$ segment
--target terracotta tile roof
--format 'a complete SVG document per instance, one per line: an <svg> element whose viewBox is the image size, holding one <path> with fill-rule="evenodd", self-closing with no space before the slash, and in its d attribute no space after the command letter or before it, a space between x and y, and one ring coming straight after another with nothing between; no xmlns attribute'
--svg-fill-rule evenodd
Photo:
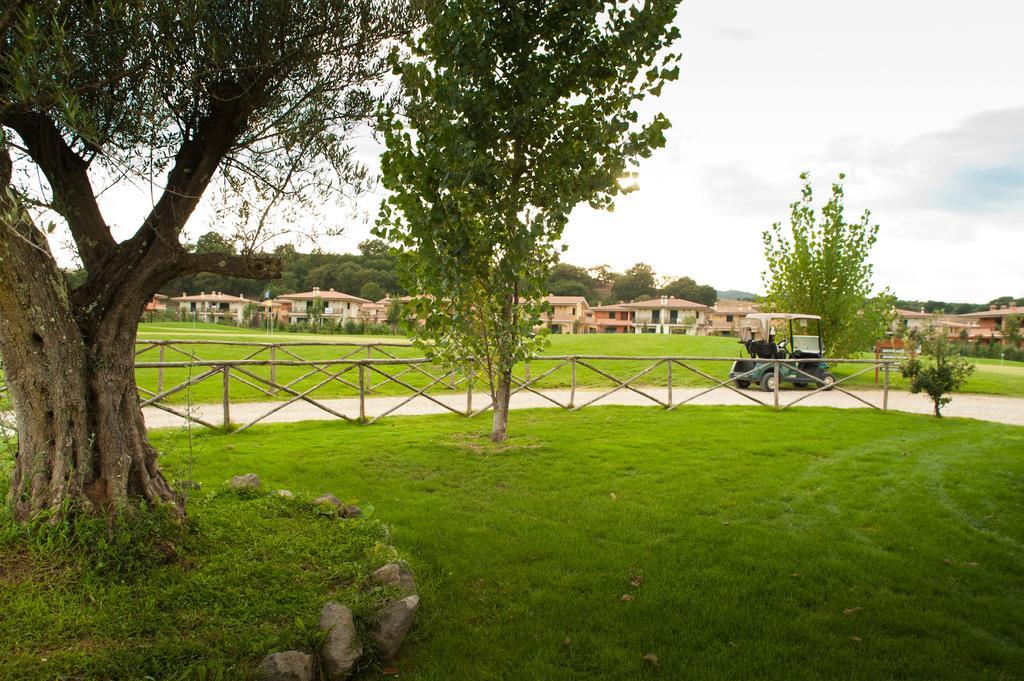
<svg viewBox="0 0 1024 681"><path fill-rule="evenodd" d="M932 313L917 311L898 309L898 307L895 311L897 315L903 318L930 318L934 316Z"/></svg>
<svg viewBox="0 0 1024 681"><path fill-rule="evenodd" d="M626 303L622 306L629 309L694 309L711 310L708 306L691 301L671 297L642 301Z"/></svg>
<svg viewBox="0 0 1024 681"><path fill-rule="evenodd" d="M596 306L592 308L591 307L592 311L606 311L610 312L627 311L631 311L631 309L626 307L624 304L614 304L612 305Z"/></svg>
<svg viewBox="0 0 1024 681"><path fill-rule="evenodd" d="M325 301L330 301L334 300L341 301L362 303L373 302L362 298L338 291L315 289L311 291L278 295L277 297L288 300L312 300L318 297Z"/></svg>
<svg viewBox="0 0 1024 681"><path fill-rule="evenodd" d="M390 304L393 300L397 300L402 303L407 303L413 300L413 296L405 295L407 296L386 297L376 301L376 303L382 305L386 305Z"/></svg>
<svg viewBox="0 0 1024 681"><path fill-rule="evenodd" d="M588 307L590 307L584 296L566 296L548 295L545 300L552 305L574 305L581 302Z"/></svg>
<svg viewBox="0 0 1024 681"><path fill-rule="evenodd" d="M979 318L1015 316L1024 316L1024 307L1016 306L997 309L992 309L959 315L962 317Z"/></svg>
<svg viewBox="0 0 1024 681"><path fill-rule="evenodd" d="M723 299L716 302L712 309L713 312L721 314L745 314L760 312L760 306L750 301L744 301Z"/></svg>
<svg viewBox="0 0 1024 681"><path fill-rule="evenodd" d="M238 302L244 303L249 302L259 302L255 299L247 299L243 297L216 292L198 294L178 296L169 299L176 302Z"/></svg>

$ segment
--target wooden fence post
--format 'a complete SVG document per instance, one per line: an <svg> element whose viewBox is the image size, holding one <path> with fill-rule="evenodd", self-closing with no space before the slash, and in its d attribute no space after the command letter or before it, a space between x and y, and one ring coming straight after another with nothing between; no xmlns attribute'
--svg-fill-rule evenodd
<svg viewBox="0 0 1024 681"><path fill-rule="evenodd" d="M162 366L158 369L157 384L157 393L163 392L164 380L164 368ZM162 343L159 348L159 362L163 364L165 360L165 347Z"/></svg>
<svg viewBox="0 0 1024 681"><path fill-rule="evenodd" d="M774 392L773 390L774 408L779 409L780 371L780 364L778 359L773 360Z"/></svg>
<svg viewBox="0 0 1024 681"><path fill-rule="evenodd" d="M672 370L673 360L668 360L667 388L668 390L668 406L665 408L671 408L673 403L673 372Z"/></svg>
<svg viewBox="0 0 1024 681"><path fill-rule="evenodd" d="M359 419L360 423L365 423L366 416L365 415L365 368L366 368L364 364L359 364Z"/></svg>
<svg viewBox="0 0 1024 681"><path fill-rule="evenodd" d="M366 376L367 383L366 388L367 391L372 391L372 373ZM373 347L371 343L367 347L367 358L368 360L372 359L372 353Z"/></svg>
<svg viewBox="0 0 1024 681"><path fill-rule="evenodd" d="M467 392L466 415L467 417L472 415L473 387L473 366L472 361L467 363Z"/></svg>
<svg viewBox="0 0 1024 681"><path fill-rule="evenodd" d="M571 363L571 384L569 404L570 409L574 408L574 404L577 382L577 373L576 356L572 356L570 361Z"/></svg>
<svg viewBox="0 0 1024 681"><path fill-rule="evenodd" d="M270 346L270 381L277 384L277 345L276 343ZM278 392L276 387L271 387L271 389L274 393Z"/></svg>
<svg viewBox="0 0 1024 681"><path fill-rule="evenodd" d="M223 380L222 395L223 417L223 426L226 431L230 426L230 393L229 389L230 377L230 366L226 365L222 367Z"/></svg>
<svg viewBox="0 0 1024 681"><path fill-rule="evenodd" d="M889 387L890 379L890 365L887 361L884 365L883 390L883 410L887 410L888 408Z"/></svg>

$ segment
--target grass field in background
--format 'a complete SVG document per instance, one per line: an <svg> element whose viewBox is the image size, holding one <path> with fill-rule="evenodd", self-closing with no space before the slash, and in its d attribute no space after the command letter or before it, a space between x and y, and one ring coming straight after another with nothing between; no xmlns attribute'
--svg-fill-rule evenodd
<svg viewBox="0 0 1024 681"><path fill-rule="evenodd" d="M182 429L152 432L170 479L193 477L203 483L203 494L189 502L189 513L212 540L231 548L120 581L85 580L73 571L30 572L24 559L0 570L0 647L11 652L0 663L0 677L100 679L113 669L160 677L206 664L209 679L245 678L270 645L303 645L295 617L311 628L319 598L351 595L327 573L352 571L367 561L362 543L352 558L327 543L320 523L283 518L263 501L221 506L213 501L231 475L256 471L268 489L287 488L308 498L326 492L375 505L374 519L389 524L393 545L412 562L423 599L414 629L395 665L404 680L735 680L1021 679L1024 660L1024 427L863 410L797 409L780 413L741 407L689 407L670 413L643 407L601 407L576 413L530 410L511 414L509 443L495 447L485 438L490 422L445 416L405 417L367 427L334 422L263 426L238 434L201 433L190 447ZM192 589L217 607L197 607ZM384 678L373 665L359 679ZM310 560L292 584L290 570Z"/></svg>
<svg viewBox="0 0 1024 681"><path fill-rule="evenodd" d="M650 357L671 355L739 358L744 351L734 338L642 334L589 334L585 335L552 335L545 355L605 355ZM237 342L312 342L409 344L405 338L394 336L379 337L278 333L214 325L170 322L140 325L139 342L157 339L222 340ZM977 368L962 392L1024 397L1024 363L972 358ZM170 397L168 401L179 404L216 402L221 399L222 383L220 377L211 377L190 390ZM205 360L243 359L256 348L204 345L200 346L182 346ZM340 376L354 385L346 385L332 380L314 393L313 397L343 397L357 395L358 369L352 369ZM596 360L594 366L621 379L631 377L651 364L646 360L616 361ZM272 397L236 381L231 384L232 401L287 399L285 392ZM309 346L290 350L307 360L338 358L351 350L327 347ZM710 386L710 381L677 366L673 371L673 384L681 388ZM577 384L584 388L612 387L612 381L580 365L577 372ZM379 386L370 394L395 395L410 391L367 370L368 383ZM538 384L538 388L564 388L571 384L571 369L563 366ZM197 367L166 370L163 385L166 390L203 370ZM380 367L419 389L432 380L416 371ZM716 362L695 362L693 366L722 380L728 375L730 361ZM278 382L284 384L302 376L309 368L281 366L277 373ZM637 385L666 385L667 368L660 367L642 378ZM157 385L157 370L144 368L138 372L140 385L155 392ZM329 377L324 373L317 373L291 386L300 393ZM847 382L858 388L880 387L872 371ZM403 358L422 356L418 350L408 346L383 348L391 354ZM531 375L536 376L555 366L550 361L538 360L530 365ZM897 389L906 388L906 381L894 371L891 375L891 386ZM834 370L839 378L856 372L861 367L839 366ZM139 361L159 361L158 350L151 350L139 355ZM164 361L188 361L187 357L166 349ZM267 367L254 367L249 370L268 379L270 374ZM439 366L426 366L425 370L437 375L442 371ZM367 354L359 349L352 358L366 358ZM442 382L431 390L442 393L445 386ZM381 352L371 351L372 358L386 358ZM264 351L253 359L268 359L269 353ZM525 371L521 366L516 373L523 378ZM280 350L278 360L289 358ZM798 390L785 384L784 390Z"/></svg>

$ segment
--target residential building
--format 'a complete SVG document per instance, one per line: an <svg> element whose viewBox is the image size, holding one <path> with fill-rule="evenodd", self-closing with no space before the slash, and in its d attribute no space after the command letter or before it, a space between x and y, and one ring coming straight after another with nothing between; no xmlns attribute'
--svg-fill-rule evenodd
<svg viewBox="0 0 1024 681"><path fill-rule="evenodd" d="M387 320L387 304L376 302L367 302L360 305L359 316L360 321L365 324L384 324Z"/></svg>
<svg viewBox="0 0 1024 681"><path fill-rule="evenodd" d="M167 309L176 311L182 320L216 323L231 322L240 324L243 320L243 311L246 305L258 301L240 296L234 296L221 292L201 293L197 295L189 295L183 292L181 296L169 298L166 304Z"/></svg>
<svg viewBox="0 0 1024 681"><path fill-rule="evenodd" d="M613 305L599 306L592 308L593 317L590 324L592 331L598 333L633 333L634 310L627 308L623 303Z"/></svg>
<svg viewBox="0 0 1024 681"><path fill-rule="evenodd" d="M151 314L165 312L167 309L168 296L159 293L155 293L146 305L144 309L144 313Z"/></svg>
<svg viewBox="0 0 1024 681"><path fill-rule="evenodd" d="M738 336L739 322L749 314L760 312L760 306L750 301L723 299L716 302L709 315L710 325L707 330L708 335L731 337Z"/></svg>
<svg viewBox="0 0 1024 681"><path fill-rule="evenodd" d="M1003 331L1006 320L1010 317L1015 317L1024 322L1024 306L1004 305L999 306L991 305L988 310L959 315L962 320L976 322L978 330L978 338L987 339L991 342L996 340L1002 341L1004 336Z"/></svg>
<svg viewBox="0 0 1024 681"><path fill-rule="evenodd" d="M324 308L320 316L322 321L329 321L333 323L361 320L361 309L362 305L371 301L330 289L325 291L315 287L310 291L287 294L282 294L277 298L291 303L291 308L286 312L282 310L282 319L289 323L310 322L310 307L314 300L318 298L323 302Z"/></svg>
<svg viewBox="0 0 1024 681"><path fill-rule="evenodd" d="M672 297L661 296L657 299L622 304L622 306L634 312L633 325L634 333L685 334L690 335L707 335L711 324L710 320L711 308L700 303Z"/></svg>
<svg viewBox="0 0 1024 681"><path fill-rule="evenodd" d="M937 319L935 314L925 312L923 308L919 311L905 310L897 308L895 311L895 316L892 326L892 330L897 333L907 330L925 331L931 327Z"/></svg>
<svg viewBox="0 0 1024 681"><path fill-rule="evenodd" d="M591 315L591 309L585 298L581 296L565 296L547 295L546 301L552 309L542 316L541 326L549 328L552 334L572 334L587 333Z"/></svg>

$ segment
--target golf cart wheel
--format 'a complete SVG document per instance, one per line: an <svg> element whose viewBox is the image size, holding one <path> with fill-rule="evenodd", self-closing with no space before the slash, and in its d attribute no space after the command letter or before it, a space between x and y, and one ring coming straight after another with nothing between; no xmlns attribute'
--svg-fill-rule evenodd
<svg viewBox="0 0 1024 681"><path fill-rule="evenodd" d="M750 386L750 382L746 380L736 380L735 383L738 388L742 389L746 389Z"/></svg>
<svg viewBox="0 0 1024 681"><path fill-rule="evenodd" d="M833 385L835 382L835 376L830 372L824 374L822 378L822 384L825 391L831 390Z"/></svg>
<svg viewBox="0 0 1024 681"><path fill-rule="evenodd" d="M774 372L770 372L763 375L760 381L760 389L764 392L774 392L775 388L775 381Z"/></svg>

